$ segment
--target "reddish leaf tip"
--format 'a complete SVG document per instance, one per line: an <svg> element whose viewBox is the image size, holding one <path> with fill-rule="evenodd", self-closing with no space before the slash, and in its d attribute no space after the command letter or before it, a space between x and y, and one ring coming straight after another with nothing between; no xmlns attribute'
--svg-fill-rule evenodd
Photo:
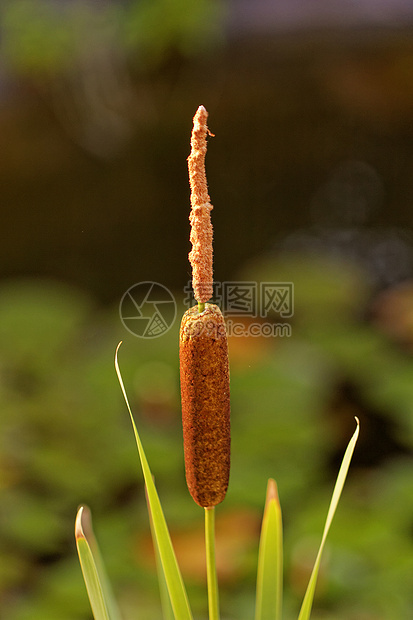
<svg viewBox="0 0 413 620"><path fill-rule="evenodd" d="M92 531L92 527L91 512L89 508L85 505L81 505L78 510L75 523L75 536L76 540L82 539L87 539Z"/></svg>
<svg viewBox="0 0 413 620"><path fill-rule="evenodd" d="M279 501L278 490L277 485L274 479L270 478L268 481L267 485L266 500L266 506L268 506L271 501L275 501L278 505Z"/></svg>
<svg viewBox="0 0 413 620"><path fill-rule="evenodd" d="M80 506L77 513L75 523L75 538L77 542L80 539L84 539L85 537L83 530L82 521L82 516L84 508L84 506Z"/></svg>

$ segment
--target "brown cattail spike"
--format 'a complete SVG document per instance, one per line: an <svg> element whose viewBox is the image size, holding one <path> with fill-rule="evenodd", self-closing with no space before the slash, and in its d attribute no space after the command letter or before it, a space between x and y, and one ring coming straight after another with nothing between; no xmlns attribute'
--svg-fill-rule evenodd
<svg viewBox="0 0 413 620"><path fill-rule="evenodd" d="M198 305L190 309L183 316L180 332L180 365L182 412L186 476L188 488L195 502L203 507L213 507L224 499L228 485L230 465L230 404L228 350L225 322L219 308L212 304L206 304L205 310L198 314Z"/></svg>
<svg viewBox="0 0 413 620"><path fill-rule="evenodd" d="M212 207L208 193L205 169L205 157L207 149L207 143L206 139L208 134L207 121L208 114L204 106L199 106L193 120L193 129L191 139L191 152L188 158L188 166L191 191L191 211L190 215L191 231L190 239L192 244L192 249L188 256L192 267L192 282L195 299L200 303L204 303L212 298L213 290L212 244L213 232L210 216Z"/></svg>

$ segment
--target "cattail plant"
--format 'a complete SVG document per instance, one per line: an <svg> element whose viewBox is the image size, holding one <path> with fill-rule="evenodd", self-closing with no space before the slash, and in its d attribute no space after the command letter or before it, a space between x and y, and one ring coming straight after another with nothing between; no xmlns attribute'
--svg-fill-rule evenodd
<svg viewBox="0 0 413 620"><path fill-rule="evenodd" d="M192 267L192 282L197 305L187 311L182 318L179 340L182 413L186 478L190 493L197 504L204 508L209 620L219 620L218 588L215 562L214 507L224 499L228 485L230 462L230 416L228 348L224 319L218 306L208 303L213 293L211 204L208 193L205 171L206 140L208 134L206 109L201 105L195 114L191 142L191 153L188 160L191 191L191 235L192 249L189 256ZM115 367L132 423L144 478L150 523L157 562L164 620L192 620L192 613L155 484L128 400L118 364L118 345L115 358ZM281 620L282 608L282 533L281 512L275 480L269 480L259 547L256 597L255 620ZM120 620L121 615L111 591L92 529L89 509L82 506L78 512L75 529L76 543L83 574L95 620ZM344 484L359 432L358 419L357 427L347 447L333 492L319 549L301 608L298 620L309 620L324 545Z"/></svg>
<svg viewBox="0 0 413 620"><path fill-rule="evenodd" d="M208 193L205 169L205 158L207 147L207 111L201 105L194 116L191 144L191 153L188 159L188 165L191 190L191 211L190 215L192 248L189 258L192 268L192 281L196 305L184 314L181 324L179 342L182 415L186 477L189 490L195 502L205 508L211 508L223 500L228 486L230 463L230 408L228 346L225 324L221 311L216 305L206 303L213 295L212 242L212 226L210 216L212 207Z"/></svg>
<svg viewBox="0 0 413 620"><path fill-rule="evenodd" d="M214 507L224 499L228 485L230 465L230 401L228 347L225 323L222 313L216 305L207 303L213 293L213 255L212 244L213 232L210 215L212 207L208 193L205 169L205 158L207 147L207 110L201 105L194 116L190 155L188 159L188 166L191 191L190 236L192 247L189 257L192 268L192 284L197 305L189 309L182 318L179 339L181 398L186 478L189 491L195 502L205 509L205 527L210 620L218 618L218 594L215 564L214 535Z"/></svg>

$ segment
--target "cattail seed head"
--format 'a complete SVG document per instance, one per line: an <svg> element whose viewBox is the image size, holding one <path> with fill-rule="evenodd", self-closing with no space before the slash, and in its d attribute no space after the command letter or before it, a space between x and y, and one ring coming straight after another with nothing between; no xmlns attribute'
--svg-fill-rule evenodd
<svg viewBox="0 0 413 620"><path fill-rule="evenodd" d="M190 309L183 316L180 332L180 370L183 431L186 477L189 490L195 502L203 507L213 507L224 499L228 485L230 465L230 404L228 350L226 329L222 313L216 305L206 304L205 310L199 314L197 305Z"/></svg>

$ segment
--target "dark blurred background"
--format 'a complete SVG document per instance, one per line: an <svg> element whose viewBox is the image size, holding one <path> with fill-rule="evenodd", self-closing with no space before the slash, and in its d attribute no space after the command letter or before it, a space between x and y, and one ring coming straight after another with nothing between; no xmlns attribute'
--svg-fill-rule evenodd
<svg viewBox="0 0 413 620"><path fill-rule="evenodd" d="M150 620L161 617L142 483L133 436L113 368L114 349L121 338L120 363L177 550L196 618L206 618L202 512L191 501L184 480L180 419L177 338L189 268L189 191L186 166L193 115L201 103L208 109L210 131L207 165L214 229L214 265L216 281L294 282L295 307L290 338L231 337L233 451L230 490L217 512L217 548L223 620L252 618L260 521L268 476L277 479L285 521L285 618L296 618L320 538L339 461L359 416L362 430L349 479L332 529L315 602L314 617L323 620L396 620L412 617L413 526L413 7L408 0L313 1L181 0L2 0L0 11L0 487L0 615L8 620L88 620L91 616L74 545L73 526L78 503L86 502L92 509L96 531L125 620L140 617ZM174 292L179 316L167 334L155 339L137 339L122 326L118 307L125 290L142 281L157 281Z"/></svg>

